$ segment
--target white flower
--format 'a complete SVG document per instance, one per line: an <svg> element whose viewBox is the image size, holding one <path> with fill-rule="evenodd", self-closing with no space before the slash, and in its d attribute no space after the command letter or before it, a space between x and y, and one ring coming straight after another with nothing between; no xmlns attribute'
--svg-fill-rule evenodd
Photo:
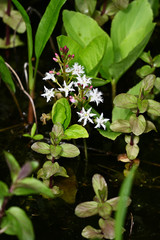
<svg viewBox="0 0 160 240"><path fill-rule="evenodd" d="M54 88L50 89L47 89L44 85L44 89L45 93L40 95L47 98L47 102L51 100L52 97L54 97L54 90L53 92Z"/></svg>
<svg viewBox="0 0 160 240"><path fill-rule="evenodd" d="M104 129L105 131L106 127L105 124L108 120L109 122L109 119L105 119L103 118L103 114L102 112L99 118L98 116L95 120L95 122L98 124L94 127L96 128L100 128L102 126Z"/></svg>
<svg viewBox="0 0 160 240"><path fill-rule="evenodd" d="M65 97L67 97L70 91L74 91L76 90L72 88L73 82L71 82L68 86L64 80L64 82L63 86L65 87L61 88L58 88L59 91L64 92L65 92Z"/></svg>
<svg viewBox="0 0 160 240"><path fill-rule="evenodd" d="M72 67L72 74L75 75L79 76L80 74L84 74L84 67L80 65L79 65L76 61Z"/></svg>
<svg viewBox="0 0 160 240"><path fill-rule="evenodd" d="M65 72L70 73L68 72L72 72L72 68L69 67L65 69Z"/></svg>
<svg viewBox="0 0 160 240"><path fill-rule="evenodd" d="M83 86L83 89L89 85L91 84L91 78L87 78L86 75L82 75L84 76L78 76L77 79L78 80L75 84L77 87L79 83L81 85Z"/></svg>
<svg viewBox="0 0 160 240"><path fill-rule="evenodd" d="M93 119L92 121L91 117L96 115L97 114L90 113L92 109L93 108L90 108L86 111L84 108L84 106L81 111L82 112L77 112L77 113L80 117L81 118L77 121L80 122L83 120L84 120L83 125L84 127L87 123L88 120L90 122L93 123Z"/></svg>
<svg viewBox="0 0 160 240"><path fill-rule="evenodd" d="M54 83L56 81L55 74L54 73L50 73L46 72L45 74L45 78L44 76L43 80L48 80L51 79Z"/></svg>
<svg viewBox="0 0 160 240"><path fill-rule="evenodd" d="M96 88L88 92L88 97L90 98L90 102L96 102L97 105L97 107L100 102L103 102L102 93L101 91L98 91L98 88Z"/></svg>

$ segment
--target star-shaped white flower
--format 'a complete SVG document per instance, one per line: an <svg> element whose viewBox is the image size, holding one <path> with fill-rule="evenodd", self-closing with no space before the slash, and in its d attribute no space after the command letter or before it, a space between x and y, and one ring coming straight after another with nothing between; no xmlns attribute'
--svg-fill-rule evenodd
<svg viewBox="0 0 160 240"><path fill-rule="evenodd" d="M45 74L45 78L44 76L43 80L48 80L51 79L54 83L56 81L55 74L54 73L50 73L46 72Z"/></svg>
<svg viewBox="0 0 160 240"><path fill-rule="evenodd" d="M98 91L98 88L96 88L88 92L88 95L90 99L90 102L96 102L97 105L97 107L100 102L103 102L102 93L101 91Z"/></svg>
<svg viewBox="0 0 160 240"><path fill-rule="evenodd" d="M86 75L82 75L84 76L78 76L77 79L77 83L76 81L75 86L78 86L79 83L82 87L83 85L83 89L89 85L91 85L91 78L87 78Z"/></svg>
<svg viewBox="0 0 160 240"><path fill-rule="evenodd" d="M101 113L101 115L95 119L95 122L98 124L94 127L96 128L100 128L101 126L105 129L104 130L106 129L105 123L111 119L107 119L106 117L106 120L103 116L103 113Z"/></svg>
<svg viewBox="0 0 160 240"><path fill-rule="evenodd" d="M76 61L72 67L72 74L75 75L80 76L78 75L84 74L84 67L80 65L79 65Z"/></svg>
<svg viewBox="0 0 160 240"><path fill-rule="evenodd" d="M44 91L46 91L42 94L40 95L47 98L47 102L51 100L52 97L54 97L54 88L50 89L47 89L44 85Z"/></svg>
<svg viewBox="0 0 160 240"><path fill-rule="evenodd" d="M92 109L93 108L90 108L86 111L84 108L84 106L81 111L82 112L78 112L76 113L80 116L80 120L79 118L78 122L84 121L83 124L84 127L87 123L87 121L92 122L90 123L94 123L92 119L90 118L92 117L96 115L97 114L91 113L90 113Z"/></svg>
<svg viewBox="0 0 160 240"><path fill-rule="evenodd" d="M67 97L70 91L74 91L76 90L72 88L73 82L71 82L68 86L64 80L64 82L63 86L65 87L61 88L58 88L59 91L64 92L65 92L65 97Z"/></svg>

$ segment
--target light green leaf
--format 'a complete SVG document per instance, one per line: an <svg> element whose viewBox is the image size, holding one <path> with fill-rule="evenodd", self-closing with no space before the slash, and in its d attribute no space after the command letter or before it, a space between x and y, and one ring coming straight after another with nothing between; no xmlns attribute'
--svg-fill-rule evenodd
<svg viewBox="0 0 160 240"><path fill-rule="evenodd" d="M146 123L146 127L144 133L147 133L151 131L152 130L156 131L157 133L157 130L155 126L152 122L147 120Z"/></svg>
<svg viewBox="0 0 160 240"><path fill-rule="evenodd" d="M147 76L142 80L142 83L140 91L140 97L141 99L141 94L146 96L147 95L149 94L154 86L155 80L156 80L156 76L153 74L151 74Z"/></svg>
<svg viewBox="0 0 160 240"><path fill-rule="evenodd" d="M130 144L130 143L126 145L126 147L127 157L131 160L137 159L135 158L137 157L139 152L139 148L137 144L131 145Z"/></svg>
<svg viewBox="0 0 160 240"><path fill-rule="evenodd" d="M155 86L160 92L160 78L158 76L155 81Z"/></svg>
<svg viewBox="0 0 160 240"><path fill-rule="evenodd" d="M32 223L31 221L26 214L21 208L17 207L10 207L9 209L5 211L6 216L2 219L2 228L6 227L6 229L4 232L9 235L15 235L17 236L19 240L34 240L34 233Z"/></svg>
<svg viewBox="0 0 160 240"><path fill-rule="evenodd" d="M57 123L61 123L63 126L65 130L68 126L70 122L71 118L71 109L70 105L67 100L66 98L62 98L58 100L57 100L55 104L53 106L51 114L52 116L52 120L54 124Z"/></svg>
<svg viewBox="0 0 160 240"><path fill-rule="evenodd" d="M87 225L89 226L87 226L83 229L82 233L81 233L84 238L91 239L98 239L96 240L100 239L103 239L103 234L102 234L100 229L96 229L91 226Z"/></svg>
<svg viewBox="0 0 160 240"><path fill-rule="evenodd" d="M88 133L86 129L80 125L76 124L72 125L68 128L65 130L63 139L69 140L70 139L86 138L90 137L89 136Z"/></svg>
<svg viewBox="0 0 160 240"><path fill-rule="evenodd" d="M130 133L131 131L131 129L130 124L128 120L118 119L120 120L114 120L116 121L112 122L110 126L111 130L116 132L123 133Z"/></svg>
<svg viewBox="0 0 160 240"><path fill-rule="evenodd" d="M33 137L35 135L37 127L36 123L34 123L31 129L31 137Z"/></svg>
<svg viewBox="0 0 160 240"><path fill-rule="evenodd" d="M58 0L60 1L55 0L51 0L48 5L43 16L42 17L37 30L35 37L35 54L37 58L39 58L49 38L50 37L57 22L60 10L63 5L66 1L67 0Z"/></svg>
<svg viewBox="0 0 160 240"><path fill-rule="evenodd" d="M92 185L97 198L98 198L99 202L103 202L107 200L108 194L108 189L107 184L104 178L99 174L94 174L94 176L92 178Z"/></svg>
<svg viewBox="0 0 160 240"><path fill-rule="evenodd" d="M132 137L134 136L131 137L130 135L125 135L125 142L129 144L130 142L131 144L131 138L132 138L133 144L138 144L139 140L139 136L136 136Z"/></svg>
<svg viewBox="0 0 160 240"><path fill-rule="evenodd" d="M118 107L128 109L133 109L137 108L137 97L133 96L135 95L124 93L120 93L122 94L117 95L114 100L113 102L116 107Z"/></svg>
<svg viewBox="0 0 160 240"><path fill-rule="evenodd" d="M37 141L40 140L41 140L45 137L41 134L37 134L32 138Z"/></svg>
<svg viewBox="0 0 160 240"><path fill-rule="evenodd" d="M104 219L106 219L110 217L112 212L112 206L107 202L102 202L104 203L99 203L98 206L98 214Z"/></svg>
<svg viewBox="0 0 160 240"><path fill-rule="evenodd" d="M58 172L60 167L58 163L57 162L53 163L50 161L46 161L43 166L43 171L44 177L42 178L47 179L48 179L56 173Z"/></svg>
<svg viewBox="0 0 160 240"><path fill-rule="evenodd" d="M15 31L19 33L24 33L26 30L26 26L24 21L23 20L22 16L19 11L15 10L11 10L10 12L10 16L7 15L9 14L4 14L3 17L3 22L10 26L13 30L17 30Z"/></svg>
<svg viewBox="0 0 160 240"><path fill-rule="evenodd" d="M145 130L146 126L146 121L143 115L139 115L137 118L136 114L132 114L129 120L130 125L131 129L132 132L137 136L141 135Z"/></svg>
<svg viewBox="0 0 160 240"><path fill-rule="evenodd" d="M9 194L10 196L8 187L4 182L0 181L0 199L1 199L6 196L9 196ZM0 204L0 208L1 210L1 206Z"/></svg>
<svg viewBox="0 0 160 240"><path fill-rule="evenodd" d="M152 58L149 50L148 52L144 52L140 55L140 59L141 59L145 62L149 64L152 64Z"/></svg>
<svg viewBox="0 0 160 240"><path fill-rule="evenodd" d="M8 68L5 63L4 59L0 56L0 76L1 78L5 83L9 85L10 89L14 92L15 92L15 86L11 76L11 74Z"/></svg>
<svg viewBox="0 0 160 240"><path fill-rule="evenodd" d="M136 73L138 76L142 78L154 72L155 70L155 68L148 65L144 65L144 66L137 70Z"/></svg>
<svg viewBox="0 0 160 240"><path fill-rule="evenodd" d="M156 116L160 116L160 103L154 100L148 99L148 103L149 105L147 111L149 114Z"/></svg>
<svg viewBox="0 0 160 240"><path fill-rule="evenodd" d="M54 156L55 158L60 155L61 155L62 149L62 147L58 145L57 146L51 145L50 146L50 152L53 158Z"/></svg>
<svg viewBox="0 0 160 240"><path fill-rule="evenodd" d="M97 1L98 0L85 0L87 1L81 0L75 0L75 6L78 11L82 13L87 15L92 16L93 13L96 7Z"/></svg>
<svg viewBox="0 0 160 240"><path fill-rule="evenodd" d="M99 219L99 225L103 233L104 238L107 239L114 239L115 237L115 221L114 219L110 217L111 218L109 218L106 220L105 220L102 218ZM122 229L121 232L122 234Z"/></svg>
<svg viewBox="0 0 160 240"><path fill-rule="evenodd" d="M62 150L61 154L59 154L63 157L72 158L78 156L80 153L79 149L74 145L73 144L69 144L63 143L65 144L61 144Z"/></svg>
<svg viewBox="0 0 160 240"><path fill-rule="evenodd" d="M145 100L137 99L137 105L139 112L139 113L143 113L147 111L148 105L148 100L144 99Z"/></svg>
<svg viewBox="0 0 160 240"><path fill-rule="evenodd" d="M3 39L0 38L0 48L5 49L13 48L24 45L24 44L20 39L18 35L13 36L15 35L10 35L10 42L7 46L6 43L6 37Z"/></svg>
<svg viewBox="0 0 160 240"><path fill-rule="evenodd" d="M83 218L92 216L98 214L98 203L94 201L88 201L90 202L86 202L80 203L80 204L76 206L75 211L75 215L79 216L77 217L81 217Z"/></svg>
<svg viewBox="0 0 160 240"><path fill-rule="evenodd" d="M16 179L19 173L20 169L19 163L17 161L11 153L4 151L5 158L10 171L12 181L13 183Z"/></svg>
<svg viewBox="0 0 160 240"><path fill-rule="evenodd" d="M64 131L62 125L62 123L61 125L58 121L57 123L55 123L52 129L53 134L54 132L55 137L62 138L63 135L64 137Z"/></svg>
<svg viewBox="0 0 160 240"><path fill-rule="evenodd" d="M18 181L17 181L14 187L13 194L18 195L18 196L21 195L40 194L44 195L50 198L53 198L54 196L51 190L47 187L40 181L34 178L29 177Z"/></svg>
<svg viewBox="0 0 160 240"><path fill-rule="evenodd" d="M34 142L36 143L32 144L31 149L36 152L38 153L45 154L49 154L50 152L50 145L46 143L42 142Z"/></svg>
<svg viewBox="0 0 160 240"><path fill-rule="evenodd" d="M156 67L160 67L160 54L158 55L155 57L154 56L153 62L153 66Z"/></svg>

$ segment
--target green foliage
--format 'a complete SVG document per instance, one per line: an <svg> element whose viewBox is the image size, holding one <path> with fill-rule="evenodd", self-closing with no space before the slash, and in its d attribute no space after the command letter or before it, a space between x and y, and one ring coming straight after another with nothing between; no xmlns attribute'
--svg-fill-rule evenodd
<svg viewBox="0 0 160 240"><path fill-rule="evenodd" d="M42 140L44 138L42 134L36 134L36 131L37 127L36 123L34 123L31 129L31 133L29 134L30 133L26 134L28 133L22 135L25 137L28 137L34 140Z"/></svg>

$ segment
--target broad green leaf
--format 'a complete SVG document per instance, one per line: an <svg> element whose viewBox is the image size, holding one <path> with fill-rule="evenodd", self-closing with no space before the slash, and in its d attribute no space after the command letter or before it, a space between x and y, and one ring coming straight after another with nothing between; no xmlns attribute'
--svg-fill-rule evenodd
<svg viewBox="0 0 160 240"><path fill-rule="evenodd" d="M152 58L149 50L148 52L144 52L140 55L140 59L141 59L145 62L149 64L152 64Z"/></svg>
<svg viewBox="0 0 160 240"><path fill-rule="evenodd" d="M87 225L89 226L87 226L83 229L82 233L81 233L84 238L91 239L98 239L96 240L100 239L103 239L103 234L102 234L100 229L96 229L91 226Z"/></svg>
<svg viewBox="0 0 160 240"><path fill-rule="evenodd" d="M54 196L51 190L47 187L40 181L34 178L29 177L18 181L17 181L14 187L13 194L18 195L18 196L21 195L40 194L44 195L50 198L53 198Z"/></svg>
<svg viewBox="0 0 160 240"><path fill-rule="evenodd" d="M50 161L46 161L43 166L43 169L44 179L48 179L56 173L58 172L60 167L58 163L57 162L53 163Z"/></svg>
<svg viewBox="0 0 160 240"><path fill-rule="evenodd" d="M144 99L145 100L137 99L137 105L139 112L139 113L143 113L147 111L148 105L148 100Z"/></svg>
<svg viewBox="0 0 160 240"><path fill-rule="evenodd" d="M75 6L78 11L82 13L87 15L92 16L93 13L96 7L97 1L98 0L85 0L87 1L81 0L75 0Z"/></svg>
<svg viewBox="0 0 160 240"><path fill-rule="evenodd" d="M154 56L153 62L153 66L156 67L160 67L160 54L158 55L155 57Z"/></svg>
<svg viewBox="0 0 160 240"><path fill-rule="evenodd" d="M129 120L130 125L131 129L132 132L137 136L141 135L145 130L146 126L146 121L143 115L139 115L137 118L136 114L132 114Z"/></svg>
<svg viewBox="0 0 160 240"><path fill-rule="evenodd" d="M4 59L0 56L0 76L1 78L5 83L9 85L10 89L14 92L15 92L15 86L11 76L11 74L8 68L5 63Z"/></svg>
<svg viewBox="0 0 160 240"><path fill-rule="evenodd" d="M112 131L110 128L110 124L108 121L106 125L106 130L100 129L98 129L99 133L103 136L112 140L114 140L122 133L117 133Z"/></svg>
<svg viewBox="0 0 160 240"><path fill-rule="evenodd" d="M102 202L104 203L99 203L98 206L98 214L104 219L106 219L110 217L112 212L112 206L107 202Z"/></svg>
<svg viewBox="0 0 160 240"><path fill-rule="evenodd" d="M107 200L108 194L108 189L107 184L104 178L99 174L94 174L94 176L92 178L92 185L97 198L98 198L99 202L103 202Z"/></svg>
<svg viewBox="0 0 160 240"><path fill-rule="evenodd" d="M142 78L154 72L155 70L155 68L148 65L144 65L144 66L137 70L136 73L138 76Z"/></svg>
<svg viewBox="0 0 160 240"><path fill-rule="evenodd" d="M41 134L37 134L32 138L37 141L40 140L41 140L45 137Z"/></svg>
<svg viewBox="0 0 160 240"><path fill-rule="evenodd" d="M63 157L72 158L78 156L80 153L79 149L74 145L73 144L69 144L63 143L65 144L61 144L62 150L61 154L59 154Z"/></svg>
<svg viewBox="0 0 160 240"><path fill-rule="evenodd" d="M154 86L155 80L156 80L156 76L153 74L151 74L147 76L142 80L142 83L140 91L140 96L142 93L142 97L144 94L145 96L149 94Z"/></svg>
<svg viewBox="0 0 160 240"><path fill-rule="evenodd" d="M146 127L144 133L147 133L151 131L152 130L156 131L157 133L157 130L155 126L152 122L147 120L146 123Z"/></svg>
<svg viewBox="0 0 160 240"><path fill-rule="evenodd" d="M133 165L128 175L123 182L121 186L120 192L119 194L120 198L118 204L118 208L116 212L115 221L115 240L122 240L122 229L124 225L125 218L127 210L127 204L128 198L130 194L131 189L134 177L137 166L135 165Z"/></svg>
<svg viewBox="0 0 160 240"><path fill-rule="evenodd" d="M1 181L0 182L0 199L1 199L6 196L9 196L10 195L9 192L8 186L6 185L7 184ZM1 210L1 206L0 204L0 208Z"/></svg>
<svg viewBox="0 0 160 240"><path fill-rule="evenodd" d="M55 158L60 155L61 155L62 149L62 147L58 145L56 146L57 145L53 146L55 145L50 145L50 152L53 158L54 156Z"/></svg>
<svg viewBox="0 0 160 240"><path fill-rule="evenodd" d="M115 221L114 219L110 217L111 218L109 218L106 220L105 220L102 218L99 219L99 225L103 233L104 238L107 239L114 239L115 237ZM121 228L121 232L122 234L122 230Z"/></svg>
<svg viewBox="0 0 160 240"><path fill-rule="evenodd" d="M26 26L24 21L23 20L22 16L19 11L15 10L11 10L10 12L10 16L9 16L6 14L3 15L3 22L8 25L14 30L16 30L16 32L20 33L24 33L26 30Z"/></svg>
<svg viewBox="0 0 160 240"><path fill-rule="evenodd" d="M160 78L158 76L155 81L155 86L160 92Z"/></svg>
<svg viewBox="0 0 160 240"><path fill-rule="evenodd" d="M124 93L120 93L122 94L117 95L114 100L113 102L116 107L118 107L128 109L133 109L137 108L137 97L133 96L135 95Z"/></svg>
<svg viewBox="0 0 160 240"><path fill-rule="evenodd" d="M67 0L58 0L60 1L55 0L51 0L48 5L42 18L38 26L38 28L35 37L35 54L37 58L39 58L48 40L52 33L57 22L60 10L63 5L66 1Z"/></svg>
<svg viewBox="0 0 160 240"><path fill-rule="evenodd" d="M111 82L111 80L105 80L101 78L93 77L91 80L93 88L94 87L98 87L103 86Z"/></svg>
<svg viewBox="0 0 160 240"><path fill-rule="evenodd" d="M36 143L32 144L31 149L36 152L38 153L45 154L49 154L50 152L50 145L46 143L42 142L34 142Z"/></svg>
<svg viewBox="0 0 160 240"><path fill-rule="evenodd" d="M128 120L118 119L120 120L116 120L112 122L110 126L111 130L116 132L123 133L130 133L131 131L131 129L130 124Z"/></svg>
<svg viewBox="0 0 160 240"><path fill-rule="evenodd" d="M27 13L21 4L16 0L12 0L12 1L21 14L26 25L27 34L28 48L28 53L29 61L31 61L33 50L33 44L32 33L32 29L29 17Z"/></svg>
<svg viewBox="0 0 160 240"><path fill-rule="evenodd" d="M0 48L5 49L13 48L24 45L24 44L20 39L18 35L13 36L15 35L10 35L10 42L7 46L6 43L6 37L3 39L0 38Z"/></svg>
<svg viewBox="0 0 160 240"><path fill-rule="evenodd" d="M9 209L5 211L6 216L2 219L2 225L1 223L2 228L6 227L5 233L9 235L15 235L17 236L19 240L34 240L34 233L32 223L28 216L26 214L21 208L17 207L10 207Z"/></svg>
<svg viewBox="0 0 160 240"><path fill-rule="evenodd" d="M98 214L98 203L94 201L88 201L90 202L86 202L80 203L80 204L76 206L75 210L75 214L79 217L82 217L83 218L92 216Z"/></svg>
<svg viewBox="0 0 160 240"><path fill-rule="evenodd" d="M160 116L160 103L154 100L148 99L148 103L149 105L147 111L149 114L156 116Z"/></svg>
<svg viewBox="0 0 160 240"><path fill-rule="evenodd" d="M4 151L5 158L10 171L12 181L13 183L16 179L19 173L20 169L20 167L18 163L12 154L8 152Z"/></svg>
<svg viewBox="0 0 160 240"><path fill-rule="evenodd" d="M137 157L139 152L139 148L137 144L132 145L128 144L126 146L126 150L128 158L131 160L137 159L135 158Z"/></svg>
<svg viewBox="0 0 160 240"><path fill-rule="evenodd" d="M143 41L147 34L153 31L155 24L152 23L153 17L152 11L150 6L147 0L142 0L140 1L136 0L129 4L130 5L126 9L118 12L112 22L111 31L111 38L113 42L115 57L115 61L118 62L127 57L129 53ZM147 20L146 18L147 15Z"/></svg>
<svg viewBox="0 0 160 240"><path fill-rule="evenodd" d="M71 118L71 109L70 105L67 100L66 98L62 98L58 100L57 100L55 104L53 106L51 114L52 114L52 120L54 124L57 123L61 123L63 126L65 130L68 126L70 122Z"/></svg>
<svg viewBox="0 0 160 240"><path fill-rule="evenodd" d="M73 139L83 138L87 138L89 137L88 133L86 129L80 125L76 124L75 124L73 125L72 125L68 128L65 130L63 139L68 139L66 140Z"/></svg>

